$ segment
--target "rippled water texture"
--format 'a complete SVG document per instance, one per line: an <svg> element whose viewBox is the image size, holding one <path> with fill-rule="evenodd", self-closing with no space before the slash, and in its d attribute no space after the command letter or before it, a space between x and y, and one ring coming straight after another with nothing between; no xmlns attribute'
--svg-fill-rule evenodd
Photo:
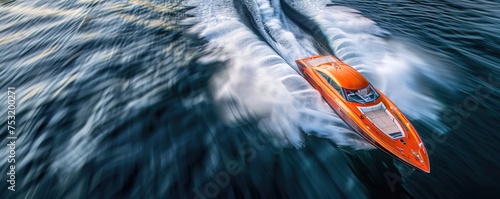
<svg viewBox="0 0 500 199"><path fill-rule="evenodd" d="M496 1L406 1L250 0L191 0L181 1L137 0L123 1L113 0L37 1L0 1L0 83L3 105L7 105L7 87L16 87L16 192L7 189L9 147L6 133L2 132L0 151L1 167L0 198L459 198L497 198L500 187L500 131L500 55L500 4ZM413 171L372 146L359 136L338 117L298 72L293 60L313 55L326 53L335 55L358 70L398 105L416 127L430 154L431 174L426 174ZM0 129L7 129L7 114L0 114Z"/></svg>

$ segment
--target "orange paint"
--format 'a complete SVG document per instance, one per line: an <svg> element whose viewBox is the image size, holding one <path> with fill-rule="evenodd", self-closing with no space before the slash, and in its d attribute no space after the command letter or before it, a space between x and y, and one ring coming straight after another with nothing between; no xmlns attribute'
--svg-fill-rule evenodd
<svg viewBox="0 0 500 199"><path fill-rule="evenodd" d="M368 80L353 68L331 55L323 56L318 55L312 57L296 60L298 66L300 71L308 82L317 90L318 90L325 100L340 117L359 134L376 147L409 166L414 169L428 173L430 172L430 164L425 147L417 132L411 123L397 107L381 92L370 84Z"/></svg>

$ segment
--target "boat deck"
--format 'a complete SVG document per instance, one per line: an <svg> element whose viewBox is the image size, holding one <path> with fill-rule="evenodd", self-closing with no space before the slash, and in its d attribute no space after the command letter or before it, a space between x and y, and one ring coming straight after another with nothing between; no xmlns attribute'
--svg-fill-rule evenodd
<svg viewBox="0 0 500 199"><path fill-rule="evenodd" d="M396 138L403 137L403 134L400 128L397 124L397 122L395 118L389 113L383 104L381 104L371 107L359 107L360 109L371 122L375 124L382 132L394 139Z"/></svg>

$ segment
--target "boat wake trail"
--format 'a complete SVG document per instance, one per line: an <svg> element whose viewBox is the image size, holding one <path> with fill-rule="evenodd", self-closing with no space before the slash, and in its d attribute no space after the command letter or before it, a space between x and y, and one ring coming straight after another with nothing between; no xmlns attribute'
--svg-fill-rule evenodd
<svg viewBox="0 0 500 199"><path fill-rule="evenodd" d="M275 143L282 146L292 146L299 147L303 145L303 132L309 135L332 139L337 145L358 149L374 148L345 124L324 102L318 92L313 89L302 76L298 74L294 60L319 54L322 50L313 36L307 33L286 16L294 15L283 11L280 0L245 0L241 1L215 0L209 3L200 3L193 0L188 3L197 6L193 14L198 23L191 31L208 42L207 53L202 61L209 62L221 61L226 64L225 68L213 77L211 86L214 101L219 108L222 117L227 125L241 125L247 122L257 121L261 130L275 139ZM284 2L305 19L297 21L315 33L315 37L323 38L324 44L332 53L364 74L371 82L385 93L412 119L421 121L441 133L446 131L443 124L439 123L437 114L441 109L442 105L428 95L421 94L429 91L420 87L421 76L432 76L429 64L409 50L404 45L386 38L389 33L378 26L372 21L362 16L355 10L349 8L336 6L327 6L328 1L289 1ZM250 16L242 16L242 10L247 10Z"/></svg>
<svg viewBox="0 0 500 199"><path fill-rule="evenodd" d="M208 42L207 51L211 52L201 60L205 62L222 61L226 62L226 67L212 78L213 98L219 108L222 117L228 125L240 125L248 121L257 121L260 129L274 139L274 143L280 146L292 146L299 147L303 145L303 132L308 134L331 139L338 145L357 149L373 147L351 130L324 102L318 92L311 87L304 78L297 73L290 63L295 59L314 53L315 49L311 37L306 37L305 33L299 37L284 28L283 17L279 15L265 14L274 12L267 4L260 4L260 9L255 10L263 13L256 14L261 17L271 17L265 19L275 22L262 24L257 21L256 24L261 24L260 29L266 33L260 37L246 24L240 18L232 1L216 1L200 5L193 11L199 22L191 31L197 34ZM301 48L302 41L310 39L307 46ZM269 41L262 41L262 37ZM195 1L192 5L197 5ZM276 49L280 49L277 54ZM252 4L247 5L257 6Z"/></svg>
<svg viewBox="0 0 500 199"><path fill-rule="evenodd" d="M296 67L295 60L319 54L313 37L307 34L295 24L286 17L281 9L280 1L275 0L271 1L267 0L245 0L244 3L250 14L254 25L260 33L273 48L295 69L298 71Z"/></svg>

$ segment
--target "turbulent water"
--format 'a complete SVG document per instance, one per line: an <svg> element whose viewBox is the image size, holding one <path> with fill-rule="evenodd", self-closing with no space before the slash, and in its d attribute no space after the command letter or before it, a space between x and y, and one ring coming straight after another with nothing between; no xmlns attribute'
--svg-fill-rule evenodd
<svg viewBox="0 0 500 199"><path fill-rule="evenodd" d="M9 189L9 140L7 131L2 131L0 198L494 198L499 195L500 180L500 107L500 45L500 3L495 1L407 1L249 0L170 1L140 0L120 1L116 0L34 1L1 1L0 12L0 86L3 91L2 103L7 113L8 87L15 87L16 105L15 192ZM359 71L396 103L416 127L430 154L431 174L413 171L372 146L360 137L338 117L298 72L294 60L317 54L333 54ZM0 116L0 129L8 129L6 113Z"/></svg>

